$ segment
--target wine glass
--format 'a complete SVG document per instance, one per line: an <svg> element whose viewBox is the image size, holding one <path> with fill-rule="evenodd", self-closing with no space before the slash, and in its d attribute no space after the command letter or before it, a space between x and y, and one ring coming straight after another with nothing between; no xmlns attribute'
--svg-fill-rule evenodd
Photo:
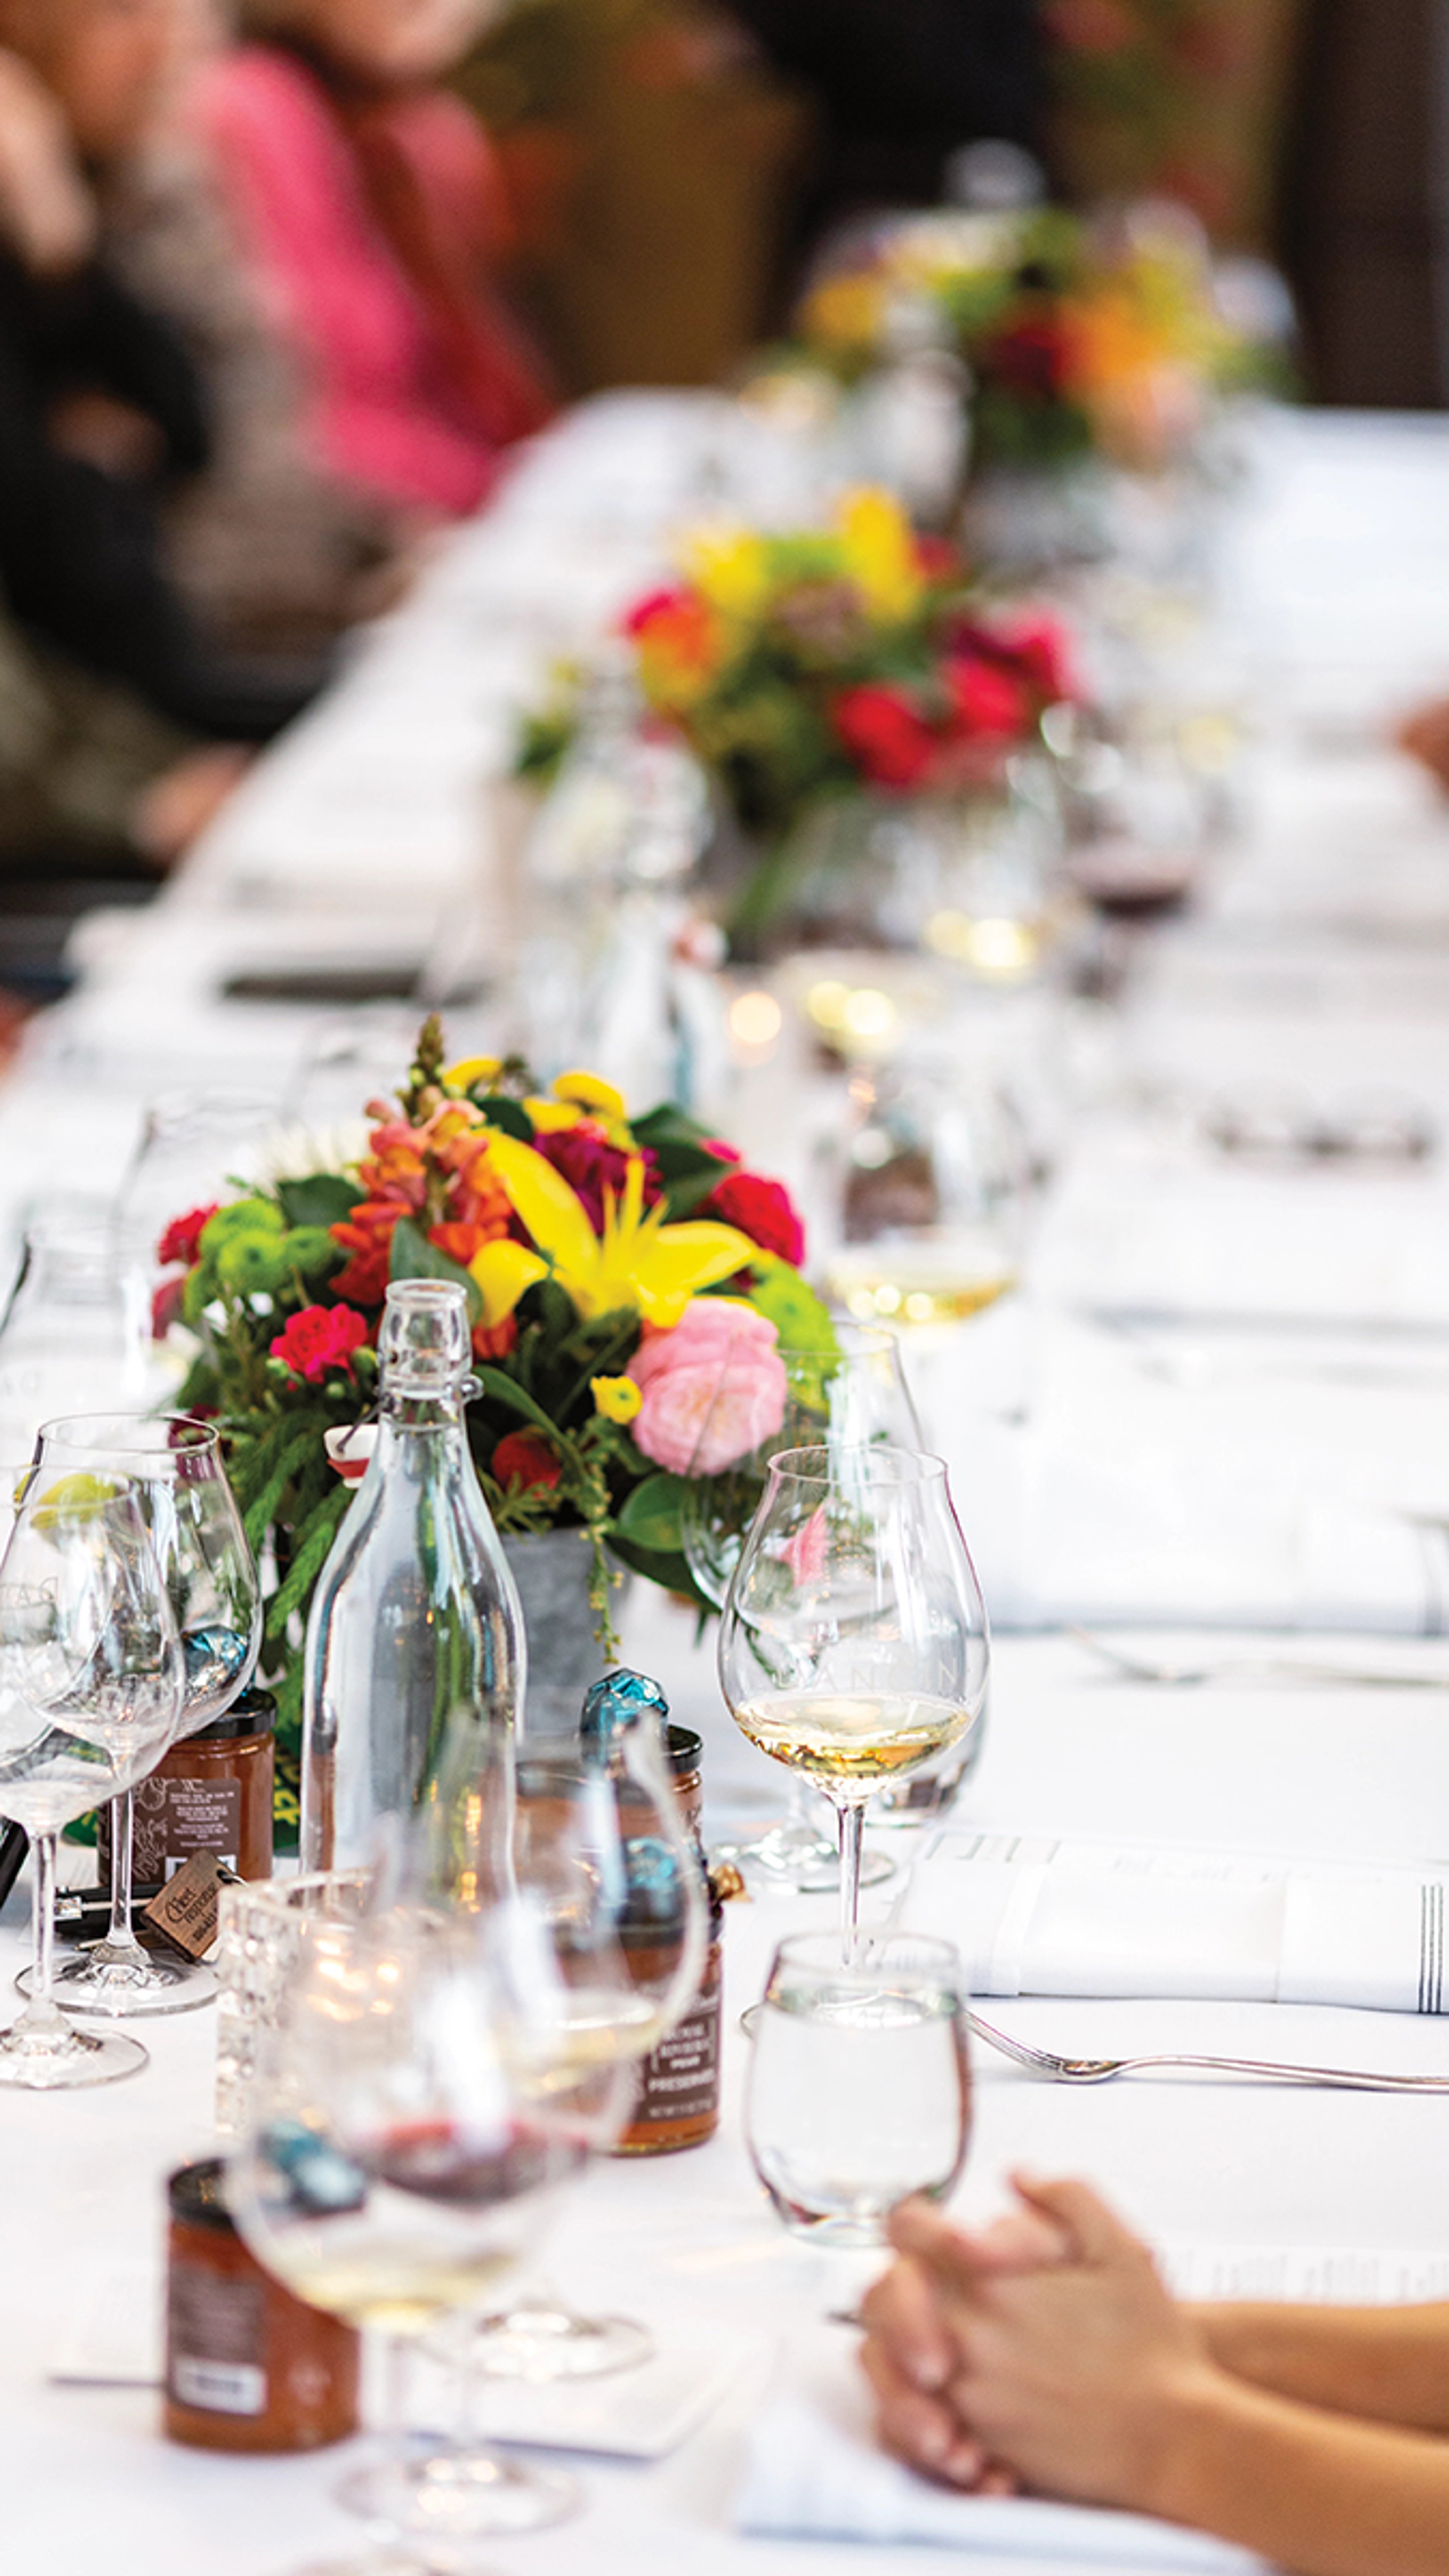
<svg viewBox="0 0 1449 2576"><path fill-rule="evenodd" d="M960 1740L980 1715L987 1681L988 1637L984 1605L939 1458L893 1448L814 1446L777 1455L727 1597L718 1646L720 1682L734 1721L760 1750L820 1784L838 1812L840 1840L842 1937L847 1965L856 1950L863 1811L876 1786L910 1774Z"/></svg>
<svg viewBox="0 0 1449 2576"><path fill-rule="evenodd" d="M162 1275L157 1247L173 1220L223 1199L233 1184L246 1185L257 1165L260 1141L278 1126L279 1102L275 1096L238 1086L164 1092L147 1104L139 1137L117 1194L117 1226L121 1269L133 1366L154 1372L160 1354L153 1342L153 1295Z"/></svg>
<svg viewBox="0 0 1449 2576"><path fill-rule="evenodd" d="M582 2162L588 2143L539 2084L526 2081L506 2040L502 1987L483 1922L464 1911L405 1904L357 1922L317 1922L305 1933L247 2140L227 2166L228 2201L255 2257L304 2302L381 2333L388 2345L389 2426L380 2456L341 2481L337 2500L410 2545L385 2559L389 2576L430 2576L441 2548L487 2532L526 2530L563 2518L577 2502L574 2480L482 2451L406 2440L400 2433L401 2381L409 2346L446 2316L477 2305L525 2257L548 2218L555 2193Z"/></svg>
<svg viewBox="0 0 1449 2576"><path fill-rule="evenodd" d="M897 1933L863 1940L857 1961L843 1968L831 1936L790 1936L778 1947L754 2022L744 2125L752 2163L776 2211L791 2232L834 2247L879 2247L891 2211L910 2195L945 2200L961 2174L968 2140L971 2108L965 1996L960 1959L949 1942Z"/></svg>
<svg viewBox="0 0 1449 2576"><path fill-rule="evenodd" d="M182 1706L183 1658L163 1575L137 1494L114 1471L79 1482L40 1465L26 1471L0 1568L0 1813L27 1828L35 1856L34 1967L29 2003L18 2021L0 2036L0 2083L35 2089L61 2089L108 2082L141 2070L148 2052L124 2034L79 2032L59 2012L51 1990L56 1843L61 1827L146 1774L171 1741Z"/></svg>
<svg viewBox="0 0 1449 2576"><path fill-rule="evenodd" d="M881 1443L918 1451L924 1443L895 1334L883 1328L839 1323L828 1346L779 1351L785 1382L781 1413L773 1430L738 1454L731 1454L740 1435L735 1381L741 1353L731 1340L722 1352L717 1381L700 1427L681 1505L683 1550L695 1583L716 1609L722 1609L749 1527L765 1489L770 1461L783 1450L819 1444L831 1447ZM836 1840L821 1833L811 1812L810 1787L802 1779L792 1784L790 1809L782 1821L752 1840L729 1847L729 1857L774 1884L801 1892L827 1891L839 1883ZM893 1864L881 1854L863 1856L862 1884L890 1876Z"/></svg>
<svg viewBox="0 0 1449 2576"><path fill-rule="evenodd" d="M216 1427L183 1415L88 1414L65 1417L41 1426L40 1463L84 1494L96 1480L122 1476L139 1501L162 1572L185 1664L185 1696L177 1734L188 1737L219 1717L248 1684L260 1645L261 1601L257 1570L225 1472ZM111 1819L111 1921L103 1941L56 1972L55 2000L65 2011L128 2017L189 2010L210 2001L217 1990L214 1972L198 1963L147 1954L132 1930L133 1787L130 1783Z"/></svg>
<svg viewBox="0 0 1449 2576"><path fill-rule="evenodd" d="M27 1217L19 1269L0 1321L0 1453L16 1456L29 1453L40 1422L64 1404L122 1402L145 1396L146 1387L134 1374L135 1354L126 1326L113 1211L104 1201L67 1197L39 1202Z"/></svg>
<svg viewBox="0 0 1449 2576"><path fill-rule="evenodd" d="M632 2106L635 2071L688 2013L698 1993L708 1940L708 1901L701 1854L673 1789L663 1739L664 1708L656 1685L631 1672L616 1672L592 1687L581 1732L572 1739L531 1743L519 1758L507 1880L491 1917L511 1999L511 2019L529 2067L601 2148L614 2144ZM473 2322L449 2356L488 2375L543 2381L599 2375L642 2363L654 2350L648 2330L628 2317L581 2317L541 2285L502 2311Z"/></svg>

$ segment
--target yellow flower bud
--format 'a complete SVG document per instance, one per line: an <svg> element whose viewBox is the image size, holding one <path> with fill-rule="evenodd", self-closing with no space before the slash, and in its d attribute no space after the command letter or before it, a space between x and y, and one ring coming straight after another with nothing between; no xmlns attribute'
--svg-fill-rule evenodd
<svg viewBox="0 0 1449 2576"><path fill-rule="evenodd" d="M636 1417L642 1404L642 1392L632 1378L625 1376L600 1376L591 1380L591 1389L597 1411L608 1421L625 1426Z"/></svg>

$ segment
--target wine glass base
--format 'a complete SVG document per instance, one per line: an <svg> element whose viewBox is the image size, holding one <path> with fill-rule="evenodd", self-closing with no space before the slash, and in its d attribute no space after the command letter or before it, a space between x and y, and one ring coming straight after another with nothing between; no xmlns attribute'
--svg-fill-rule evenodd
<svg viewBox="0 0 1449 2576"><path fill-rule="evenodd" d="M654 2356L655 2341L645 2327L622 2316L582 2317L551 2305L521 2303L517 2308L480 2319L461 2346L452 2348L452 2358L468 2371L487 2376L542 2384L602 2376L642 2366Z"/></svg>
<svg viewBox="0 0 1449 2576"><path fill-rule="evenodd" d="M810 1827L786 1821L750 1842L716 1846L714 1856L735 1863L748 1877L755 1876L773 1888L800 1893L835 1893L839 1887L839 1854L835 1843ZM862 1858L861 1886L877 1885L892 1875L897 1864L887 1855L868 1851Z"/></svg>
<svg viewBox="0 0 1449 2576"><path fill-rule="evenodd" d="M577 2480L557 2471L527 2465L488 2450L459 2448L386 2458L348 2473L333 2490L337 2501L347 2510L396 2534L405 2543L420 2542L425 2566L440 2566L433 2547L544 2528L570 2517L579 2507L582 2494Z"/></svg>
<svg viewBox="0 0 1449 2576"><path fill-rule="evenodd" d="M140 2073L148 2062L148 2052L141 2044L118 2033L90 2033L65 2026L54 2032L27 2030L23 2022L0 2034L0 2086L48 2091L103 2085Z"/></svg>
<svg viewBox="0 0 1449 2576"><path fill-rule="evenodd" d="M195 2010L214 2001L219 1987L212 1969L177 1958L146 1958L140 1967L124 1961L98 1966L93 1951L76 1956L55 1969L52 1982L53 2001L65 2013L105 2019L153 2017ZM26 1969L15 1980L18 1991L28 1995L33 1989L33 1969Z"/></svg>

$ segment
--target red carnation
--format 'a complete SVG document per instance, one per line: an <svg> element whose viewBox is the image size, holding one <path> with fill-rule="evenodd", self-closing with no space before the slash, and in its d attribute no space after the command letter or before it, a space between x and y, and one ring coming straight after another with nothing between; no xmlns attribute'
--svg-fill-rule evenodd
<svg viewBox="0 0 1449 2576"><path fill-rule="evenodd" d="M283 1331L270 1343L270 1355L281 1360L293 1374L309 1383L319 1383L333 1367L351 1370L353 1354L368 1341L369 1328L365 1317L347 1305L311 1305L289 1319Z"/></svg>
<svg viewBox="0 0 1449 2576"><path fill-rule="evenodd" d="M947 664L946 676L954 714L959 725L971 735L1005 739L1016 739L1028 729L1031 712L1022 682L989 661L973 656L956 659Z"/></svg>
<svg viewBox="0 0 1449 2576"><path fill-rule="evenodd" d="M930 766L937 745L932 730L904 690L885 683L863 683L843 691L833 703L833 721L842 745L873 785L906 791L920 784Z"/></svg>
<svg viewBox="0 0 1449 2576"><path fill-rule="evenodd" d="M534 1430L521 1430L505 1435L498 1443L492 1455L491 1471L498 1484L505 1487L515 1480L526 1490L534 1487L555 1488L562 1479L562 1464L551 1444L542 1434Z"/></svg>
<svg viewBox="0 0 1449 2576"><path fill-rule="evenodd" d="M217 1202L193 1210L172 1220L163 1233L157 1246L157 1259L163 1265L177 1263L192 1267L200 1257L200 1237L206 1225L217 1210Z"/></svg>
<svg viewBox="0 0 1449 2576"><path fill-rule="evenodd" d="M1058 620L1047 615L1017 617L996 627L990 638L1000 652L1010 656L1045 706L1073 698L1079 694L1068 633Z"/></svg>
<svg viewBox="0 0 1449 2576"><path fill-rule="evenodd" d="M763 1249L777 1254L795 1266L803 1259L805 1239L803 1226L786 1189L777 1181L747 1172L731 1172L720 1180L703 1204L701 1213L733 1226Z"/></svg>

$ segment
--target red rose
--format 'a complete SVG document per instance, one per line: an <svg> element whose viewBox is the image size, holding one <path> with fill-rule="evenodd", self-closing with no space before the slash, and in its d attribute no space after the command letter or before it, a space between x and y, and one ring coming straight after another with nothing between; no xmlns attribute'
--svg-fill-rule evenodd
<svg viewBox="0 0 1449 2576"><path fill-rule="evenodd" d="M761 1248L776 1253L794 1266L803 1259L805 1244L804 1229L787 1191L780 1182L747 1172L732 1172L718 1182L699 1212L733 1226Z"/></svg>
<svg viewBox="0 0 1449 2576"><path fill-rule="evenodd" d="M629 636L638 636L659 618L671 616L692 598L692 594L680 587L662 587L642 597L627 613L622 620L622 631Z"/></svg>
<svg viewBox="0 0 1449 2576"><path fill-rule="evenodd" d="M1059 621L1047 615L1033 615L1005 622L993 630L991 641L1019 667L1028 683L1045 705L1075 698L1079 694L1074 671L1070 637Z"/></svg>
<svg viewBox="0 0 1449 2576"><path fill-rule="evenodd" d="M887 683L864 683L840 692L831 712L841 744L873 785L905 791L919 784L929 768L937 744L931 728L904 691Z"/></svg>
<svg viewBox="0 0 1449 2576"><path fill-rule="evenodd" d="M1027 317L1007 326L997 335L984 355L988 375L1010 392L1027 399L1046 400L1059 398L1063 390L1068 360L1067 336L1054 319Z"/></svg>
<svg viewBox="0 0 1449 2576"><path fill-rule="evenodd" d="M163 1233L157 1246L157 1259L163 1265L177 1263L192 1267L200 1257L200 1238L206 1224L217 1211L217 1202L193 1210L172 1220Z"/></svg>
<svg viewBox="0 0 1449 2576"><path fill-rule="evenodd" d="M536 1487L555 1488L562 1479L562 1464L551 1444L542 1434L534 1430L521 1430L504 1436L495 1447L491 1463L491 1473L499 1485L506 1487L515 1480L526 1490Z"/></svg>
<svg viewBox="0 0 1449 2576"><path fill-rule="evenodd" d="M1018 738L1028 729L1032 712L1021 682L991 662L974 656L951 661L945 675L957 724L971 735L1005 739Z"/></svg>
<svg viewBox="0 0 1449 2576"><path fill-rule="evenodd" d="M348 1305L311 1305L290 1318L283 1331L270 1342L270 1355L279 1359L296 1376L310 1383L320 1382L331 1369L339 1367L351 1371L353 1354L368 1340L369 1329L366 1319Z"/></svg>

